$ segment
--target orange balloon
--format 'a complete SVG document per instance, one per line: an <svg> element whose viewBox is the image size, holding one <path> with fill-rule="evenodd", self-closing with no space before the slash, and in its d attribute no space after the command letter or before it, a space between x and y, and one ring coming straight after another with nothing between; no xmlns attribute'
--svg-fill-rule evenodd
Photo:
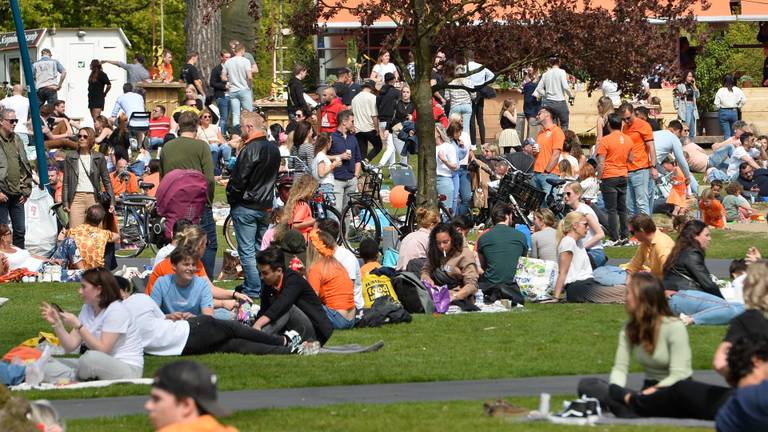
<svg viewBox="0 0 768 432"><path fill-rule="evenodd" d="M399 209L406 208L408 199L410 193L405 190L405 186L399 185L391 189L389 197L390 203L393 208Z"/></svg>

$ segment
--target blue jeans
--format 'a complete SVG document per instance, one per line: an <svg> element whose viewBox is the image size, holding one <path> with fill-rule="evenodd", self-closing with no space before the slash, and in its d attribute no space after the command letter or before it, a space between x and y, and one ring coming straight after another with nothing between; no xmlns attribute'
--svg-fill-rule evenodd
<svg viewBox="0 0 768 432"><path fill-rule="evenodd" d="M334 329L349 329L354 327L355 321L354 319L348 320L337 311L329 308L323 304L323 308L332 325Z"/></svg>
<svg viewBox="0 0 768 432"><path fill-rule="evenodd" d="M685 116L684 120L689 127L689 136L692 140L694 138L697 132L697 121L695 115L696 109L696 105L691 101L685 101Z"/></svg>
<svg viewBox="0 0 768 432"><path fill-rule="evenodd" d="M229 93L230 101L230 106L232 113L232 125L237 128L240 124L240 110L253 111L253 97L251 89L244 89Z"/></svg>
<svg viewBox="0 0 768 432"><path fill-rule="evenodd" d="M150 148L148 149L153 150L155 150L161 147L164 143L164 138L149 138Z"/></svg>
<svg viewBox="0 0 768 432"><path fill-rule="evenodd" d="M545 181L550 178L557 179L561 178L558 175L554 174L534 173L532 180L533 186L541 190L547 195L553 187ZM541 206L546 208L546 202L542 202Z"/></svg>
<svg viewBox="0 0 768 432"><path fill-rule="evenodd" d="M470 122L472 114L472 107L471 103L469 104L456 104L458 105L451 104L449 116L457 113L458 114L462 115L464 131L470 131Z"/></svg>
<svg viewBox="0 0 768 432"><path fill-rule="evenodd" d="M468 171L466 166L461 166L454 174L454 202L456 207L457 215L464 215L469 213L471 204L472 194L472 189Z"/></svg>
<svg viewBox="0 0 768 432"><path fill-rule="evenodd" d="M669 298L669 305L675 315L683 313L692 317L695 324L702 325L721 325L728 324L731 319L744 312L744 305L737 303L730 303L724 299L702 291L692 290L681 290Z"/></svg>
<svg viewBox="0 0 768 432"><path fill-rule="evenodd" d="M12 244L19 249L25 249L25 235L26 231L25 212L24 204L20 204L21 195L10 195L5 203L0 203L0 224L11 225L12 229Z"/></svg>
<svg viewBox="0 0 768 432"><path fill-rule="evenodd" d="M608 260L603 248L590 248L592 249L587 249L587 253L590 259L591 264L594 270L606 264Z"/></svg>
<svg viewBox="0 0 768 432"><path fill-rule="evenodd" d="M219 124L222 135L226 134L228 125L228 121L230 109L230 99L228 95L224 95L226 96L218 98L216 100L217 107L219 108L220 119L219 120Z"/></svg>
<svg viewBox="0 0 768 432"><path fill-rule="evenodd" d="M635 171L629 172L628 177L627 196L626 194L627 204L627 208L630 215L636 215L642 213L651 216L649 191L650 169L641 169Z"/></svg>
<svg viewBox="0 0 768 432"><path fill-rule="evenodd" d="M437 176L437 180L436 185L438 195L443 195L447 198L444 202L445 207L455 213L454 202L454 183L452 177Z"/></svg>
<svg viewBox="0 0 768 432"><path fill-rule="evenodd" d="M738 114L737 109L733 108L721 108L719 111L719 122L725 138L729 138L735 135L732 126L734 122L738 120Z"/></svg>
<svg viewBox="0 0 768 432"><path fill-rule="evenodd" d="M708 167L713 167L721 170L726 171L728 167L728 163L734 151L734 146L731 144L725 144L719 148L709 155L708 160Z"/></svg>
<svg viewBox="0 0 768 432"><path fill-rule="evenodd" d="M231 209L231 214L237 242L238 244L237 248L244 274L243 292L252 297L259 297L261 290L261 283L260 276L256 262L256 253L260 247L263 236L269 225L269 212L265 211L250 209L242 206L236 206Z"/></svg>
<svg viewBox="0 0 768 432"><path fill-rule="evenodd" d="M604 265L593 270L593 278L600 284L606 286L613 286L626 284L627 275L626 271L618 267L609 265Z"/></svg>
<svg viewBox="0 0 768 432"><path fill-rule="evenodd" d="M206 206L201 215L200 226L206 234L207 240L207 246L202 258L201 259L205 268L206 273L211 281L213 281L215 277L215 263L217 248L217 239L216 226L211 207Z"/></svg>

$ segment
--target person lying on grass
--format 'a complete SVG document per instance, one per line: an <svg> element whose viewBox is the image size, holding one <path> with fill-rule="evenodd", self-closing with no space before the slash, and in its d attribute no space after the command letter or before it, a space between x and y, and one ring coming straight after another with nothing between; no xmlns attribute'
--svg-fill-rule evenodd
<svg viewBox="0 0 768 432"><path fill-rule="evenodd" d="M180 320L169 320L152 298L142 293L132 293L130 282L125 278L117 277L124 305L130 313L139 330L143 349L146 354L160 356L196 355L220 352L263 355L268 354L302 354L317 353L312 348L312 342L305 342L296 331L287 331L280 335L269 334L252 328L237 321L216 319L208 315L202 315Z"/></svg>
<svg viewBox="0 0 768 432"><path fill-rule="evenodd" d="M0 224L0 275L3 275L13 270L20 269L26 269L33 272L40 271L45 263L51 264L60 265L65 269L71 268L76 269L83 269L83 261L76 244L71 238L65 238L56 250L53 257L49 259L45 257L32 254L29 251L15 247L12 243L12 232L10 227L5 224Z"/></svg>
<svg viewBox="0 0 768 432"><path fill-rule="evenodd" d="M175 320L182 320L201 315L213 315L213 298L206 280L195 275L199 258L198 252L185 247L178 247L169 255L175 274L164 276L158 279L152 292L151 297L165 314L168 319Z"/></svg>

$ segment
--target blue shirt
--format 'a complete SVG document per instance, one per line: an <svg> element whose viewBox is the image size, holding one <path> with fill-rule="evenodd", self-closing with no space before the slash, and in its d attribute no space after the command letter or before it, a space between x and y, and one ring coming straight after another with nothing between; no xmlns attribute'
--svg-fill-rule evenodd
<svg viewBox="0 0 768 432"><path fill-rule="evenodd" d="M114 106L111 117L116 117L122 110L129 120L134 112L145 112L144 98L140 95L133 92L129 92L118 97ZM143 126L138 124L133 125L134 126ZM148 127L148 121L146 125Z"/></svg>
<svg viewBox="0 0 768 432"><path fill-rule="evenodd" d="M152 289L151 297L165 314L180 312L187 312L197 315L202 315L203 308L213 308L213 299L211 290L207 280L196 276L192 280L189 285L185 287L181 287L176 284L176 275L167 275L162 277L158 278Z"/></svg>
<svg viewBox="0 0 768 432"><path fill-rule="evenodd" d="M668 155L673 154L678 164L686 178L690 177L691 173L683 152L682 144L677 136L668 130L653 131L654 142L657 161L657 165L660 166L662 162Z"/></svg>
<svg viewBox="0 0 768 432"><path fill-rule="evenodd" d="M765 431L768 424L768 381L763 381L761 384L752 386L743 387L736 390L731 397L720 409L715 418L717 432L752 432Z"/></svg>
<svg viewBox="0 0 768 432"><path fill-rule="evenodd" d="M349 149L353 156L348 160L342 160L342 164L333 170L335 180L339 180L344 181L349 180L355 177L355 165L362 160L357 140L354 134L348 133L345 138L337 129L331 136L332 142L330 150L327 154L330 156L343 154Z"/></svg>
<svg viewBox="0 0 768 432"><path fill-rule="evenodd" d="M538 82L529 82L523 85L522 89L524 105L524 113L527 118L531 118L536 117L540 108L540 101L534 96L534 92L537 86Z"/></svg>

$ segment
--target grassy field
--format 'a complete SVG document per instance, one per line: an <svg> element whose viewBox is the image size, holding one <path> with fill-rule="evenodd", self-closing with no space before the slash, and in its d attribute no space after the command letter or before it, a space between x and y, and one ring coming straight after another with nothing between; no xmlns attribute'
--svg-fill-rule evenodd
<svg viewBox="0 0 768 432"><path fill-rule="evenodd" d="M706 252L706 259L728 259L730 260L744 257L748 248L753 246L762 251L768 250L768 237L763 233L758 234L747 232L742 232L727 230L710 230L712 240ZM636 251L638 247L620 247L618 248L606 248L606 253L609 258L617 258L628 259L632 257Z"/></svg>
<svg viewBox="0 0 768 432"><path fill-rule="evenodd" d="M483 415L482 401L463 401L457 402L404 403L376 405L352 404L313 408L270 409L238 412L222 422L234 426L242 432L269 431L281 432L306 431L343 431L354 430L377 431L408 431L412 430L441 432L477 430L490 431L523 431L527 432L580 431L586 430L579 426L563 426L546 423L519 423L520 419L509 417L487 417ZM72 421L68 423L68 430L93 432L121 430L140 432L153 430L145 415ZM709 429L695 428L679 428L655 426L651 429L647 426L595 426L587 430L598 432L635 432L651 430L661 432L702 432ZM538 403L536 398L511 398L510 403L530 409L535 409ZM561 403L562 398L553 398L553 409Z"/></svg>
<svg viewBox="0 0 768 432"><path fill-rule="evenodd" d="M621 305L563 304L559 305L529 305L524 311L495 314L469 314L432 317L417 314L412 323L372 329L336 331L328 344L335 345L352 343L369 344L383 339L385 346L379 353L347 356L249 356L226 354L199 356L194 358L210 366L220 375L220 389L228 390L364 384L523 377L610 372L618 333L626 316ZM0 296L12 299L0 309L0 351L5 352L22 341L51 328L40 316L37 306L44 300L56 302L66 310L77 312L80 304L76 284L17 284L0 286ZM725 331L725 327L694 327L689 329L693 354L694 369L709 369L713 353ZM145 394L146 388L139 386L112 387L83 391L33 392L29 398L85 398ZM177 358L146 356L144 374L149 377L160 366Z"/></svg>

